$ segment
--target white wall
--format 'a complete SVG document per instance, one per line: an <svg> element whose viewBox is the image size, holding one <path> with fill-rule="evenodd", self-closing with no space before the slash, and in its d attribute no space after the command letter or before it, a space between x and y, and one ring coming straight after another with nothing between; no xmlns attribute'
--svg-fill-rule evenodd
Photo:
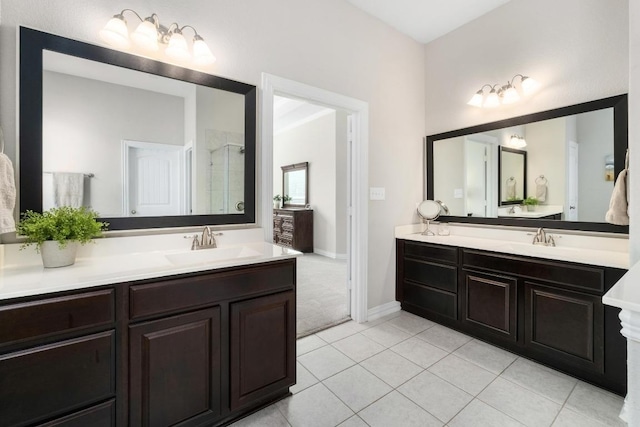
<svg viewBox="0 0 640 427"><path fill-rule="evenodd" d="M565 195L566 179L565 175L566 165L566 121L564 117L525 125L525 138L528 144L526 148L527 154L527 196L535 196L536 185L535 179L543 174L547 180L547 197L544 204L565 206Z"/></svg>
<svg viewBox="0 0 640 427"><path fill-rule="evenodd" d="M123 215L122 198L122 139L178 145L183 145L184 125L184 98L48 71L43 74L43 105L45 113L43 123L43 170L49 172L69 172L94 173L94 177L84 182L90 186L91 200L84 202L105 217Z"/></svg>
<svg viewBox="0 0 640 427"><path fill-rule="evenodd" d="M322 254L337 254L337 202L336 127L336 112L333 111L318 118L286 131L274 135L274 165L273 169L274 193L282 195L282 166L305 162L309 162L308 175L308 201L314 212L313 217L314 250Z"/></svg>
<svg viewBox="0 0 640 427"><path fill-rule="evenodd" d="M178 22L193 25L208 43L218 59L208 72L259 86L263 71L368 102L370 115L369 144L369 185L386 188L387 200L369 204L368 306L373 307L395 300L395 260L393 230L395 225L417 221L414 204L422 198L422 139L425 134L425 67L423 46L342 0L278 0L245 2L214 0L157 1L152 3L146 0L91 2L80 0L60 0L45 2L38 0L2 0L2 22L0 36L0 123L6 131L7 142L11 145L15 142L16 116L16 25L26 25L75 39L101 44L97 33L111 16L124 8L131 8L143 14L157 13L163 23ZM15 146L9 146L6 152L15 160Z"/></svg>
<svg viewBox="0 0 640 427"><path fill-rule="evenodd" d="M454 197L454 192L456 189L460 190L464 193L465 186L464 179L464 137L458 137L434 142L434 159L438 159L434 163L434 177L439 177L434 182L434 198L443 202L449 209L450 215L457 216L466 216L464 197Z"/></svg>
<svg viewBox="0 0 640 427"><path fill-rule="evenodd" d="M336 189L335 193L336 201L336 226L335 230L336 234L336 247L335 251L338 258L346 257L347 253L347 227L348 183L347 167L348 157L348 114L343 111L336 111Z"/></svg>
<svg viewBox="0 0 640 427"><path fill-rule="evenodd" d="M606 109L578 115L576 119L577 135L577 140L579 147L579 183L578 196L579 208L578 215L580 221L603 222L608 207L614 181L605 181L605 158L609 155L613 155L613 109Z"/></svg>

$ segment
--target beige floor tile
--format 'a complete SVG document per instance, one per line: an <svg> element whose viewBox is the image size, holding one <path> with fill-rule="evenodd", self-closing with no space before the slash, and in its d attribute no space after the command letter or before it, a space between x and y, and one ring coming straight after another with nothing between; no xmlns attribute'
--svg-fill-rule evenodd
<svg viewBox="0 0 640 427"><path fill-rule="evenodd" d="M515 362L508 367L501 375L504 378L519 385L542 395L559 404L563 404L577 383L577 379L569 376L536 363L519 357Z"/></svg>
<svg viewBox="0 0 640 427"><path fill-rule="evenodd" d="M392 388L384 382L360 366L356 365L341 372L323 381L323 384L352 409L356 413L388 393L392 391Z"/></svg>
<svg viewBox="0 0 640 427"><path fill-rule="evenodd" d="M393 391L363 410L358 414L371 427L440 427L444 424L430 414L408 399L397 392Z"/></svg>
<svg viewBox="0 0 640 427"><path fill-rule="evenodd" d="M354 321L349 321L317 333L316 335L321 338L327 342L332 343L362 331L369 327L364 324L360 324Z"/></svg>
<svg viewBox="0 0 640 427"><path fill-rule="evenodd" d="M387 347L391 347L411 337L411 335L393 326L387 322L368 329L362 332L363 335Z"/></svg>
<svg viewBox="0 0 640 427"><path fill-rule="evenodd" d="M385 350L384 346L359 333L333 343L332 345L340 351L356 362L360 362L372 356Z"/></svg>
<svg viewBox="0 0 640 427"><path fill-rule="evenodd" d="M329 344L323 340L316 335L311 335L306 337L298 339L296 342L296 346L297 356L300 356L304 354Z"/></svg>
<svg viewBox="0 0 640 427"><path fill-rule="evenodd" d="M245 418L244 418L233 424L230 426L237 427L290 427L290 425L286 419L275 405L271 405Z"/></svg>
<svg viewBox="0 0 640 427"><path fill-rule="evenodd" d="M298 361L313 375L320 380L323 380L355 364L356 363L331 346L326 346L298 357Z"/></svg>
<svg viewBox="0 0 640 427"><path fill-rule="evenodd" d="M524 425L503 413L477 399L475 399L470 403L448 423L448 427L522 427Z"/></svg>
<svg viewBox="0 0 640 427"><path fill-rule="evenodd" d="M321 383L313 386L297 394L287 398L277 403L277 407L291 425L293 427L334 427L354 415L352 411Z"/></svg>
<svg viewBox="0 0 640 427"><path fill-rule="evenodd" d="M420 339L413 337L392 347L391 350L401 355L411 361L424 368L428 368L435 363L449 354L449 353Z"/></svg>
<svg viewBox="0 0 640 427"><path fill-rule="evenodd" d="M439 377L458 387L471 395L475 396L479 393L495 379L496 375L472 363L453 355L449 355L432 366L428 370Z"/></svg>
<svg viewBox="0 0 640 427"><path fill-rule="evenodd" d="M301 363L297 362L297 373L296 384L290 388L291 393L295 394L319 382L319 380L308 371Z"/></svg>
<svg viewBox="0 0 640 427"><path fill-rule="evenodd" d="M618 417L623 404L623 398L614 394L590 385L583 382L579 381L566 402L565 407L579 413L595 419L607 425L614 426L623 426L626 424Z"/></svg>
<svg viewBox="0 0 640 427"><path fill-rule="evenodd" d="M466 335L441 325L436 325L417 335L417 337L424 340L449 352L452 352L473 339Z"/></svg>
<svg viewBox="0 0 640 427"><path fill-rule="evenodd" d="M474 339L456 350L453 354L461 358L471 362L495 374L499 375L512 363L516 360L517 356L511 353L486 343Z"/></svg>
<svg viewBox="0 0 640 427"><path fill-rule="evenodd" d="M390 350L386 350L362 362L360 365L394 388L399 386L424 370L422 368L394 352Z"/></svg>

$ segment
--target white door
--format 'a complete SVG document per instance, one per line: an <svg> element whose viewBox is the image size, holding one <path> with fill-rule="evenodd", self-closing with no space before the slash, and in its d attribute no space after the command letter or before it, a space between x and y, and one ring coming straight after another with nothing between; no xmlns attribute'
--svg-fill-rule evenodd
<svg viewBox="0 0 640 427"><path fill-rule="evenodd" d="M578 221L578 166L579 146L577 142L573 141L569 141L568 146L567 189L567 204L565 207L565 220L572 221Z"/></svg>
<svg viewBox="0 0 640 427"><path fill-rule="evenodd" d="M124 195L125 216L154 216L177 215L183 214L183 188L182 157L183 147L175 145L150 143L142 143L135 141L125 141L125 177L124 181L125 189Z"/></svg>

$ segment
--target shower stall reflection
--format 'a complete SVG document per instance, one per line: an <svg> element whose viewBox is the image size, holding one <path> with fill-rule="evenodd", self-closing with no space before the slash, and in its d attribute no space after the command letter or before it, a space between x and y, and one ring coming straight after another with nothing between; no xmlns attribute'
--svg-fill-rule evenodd
<svg viewBox="0 0 640 427"><path fill-rule="evenodd" d="M228 143L220 147L211 151L210 158L210 175L209 179L210 187L211 213L216 214L244 213L244 146L239 144Z"/></svg>

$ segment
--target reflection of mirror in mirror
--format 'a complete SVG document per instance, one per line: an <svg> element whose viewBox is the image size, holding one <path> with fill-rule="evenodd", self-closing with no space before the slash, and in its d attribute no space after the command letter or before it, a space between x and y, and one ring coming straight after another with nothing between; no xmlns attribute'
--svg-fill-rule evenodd
<svg viewBox="0 0 640 427"><path fill-rule="evenodd" d="M536 178L543 174L546 179L546 200L532 213L518 215L519 208L507 215L525 218L561 218L566 221L603 222L613 187L613 183L606 180L601 171L606 157L614 151L614 122L613 107L578 114L445 139L433 139L433 179L433 194L428 198L439 199L449 206L452 216L465 217L491 217L506 216L507 207L498 209L500 204L508 204L514 196L518 201L529 195L536 196ZM499 146L508 146L510 138L515 133L527 139L526 157L515 155L516 150L505 148L502 172L498 167ZM510 188L506 181L513 175L516 185ZM519 173L521 169L527 170L524 174Z"/></svg>
<svg viewBox="0 0 640 427"><path fill-rule="evenodd" d="M500 190L500 205L516 204L521 203L527 197L526 190L526 151L525 151L500 146L500 161L499 180L498 182Z"/></svg>
<svg viewBox="0 0 640 427"><path fill-rule="evenodd" d="M77 193L73 202L92 207L104 217L228 214L240 214L244 198L244 95L216 89L44 50L43 60L43 210L66 202L61 195ZM76 173L75 177L60 173ZM93 178L83 178L92 173Z"/></svg>
<svg viewBox="0 0 640 427"><path fill-rule="evenodd" d="M305 206L308 202L308 162L304 162L297 164L282 166L283 191L283 195L290 197L290 200L285 201L284 206Z"/></svg>

